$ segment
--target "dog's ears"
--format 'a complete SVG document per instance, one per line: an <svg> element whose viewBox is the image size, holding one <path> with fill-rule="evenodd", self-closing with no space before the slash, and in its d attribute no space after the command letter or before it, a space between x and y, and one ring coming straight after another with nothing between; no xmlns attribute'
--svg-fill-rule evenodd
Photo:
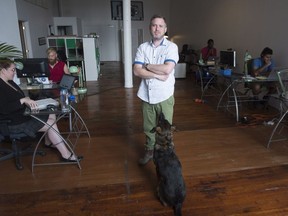
<svg viewBox="0 0 288 216"><path fill-rule="evenodd" d="M172 133L173 132L176 131L176 126L172 125L171 128Z"/></svg>
<svg viewBox="0 0 288 216"><path fill-rule="evenodd" d="M156 128L156 132L161 133L162 131L161 127L157 126Z"/></svg>
<svg viewBox="0 0 288 216"><path fill-rule="evenodd" d="M154 147L155 150L157 150L161 149L161 146L160 145L156 143Z"/></svg>
<svg viewBox="0 0 288 216"><path fill-rule="evenodd" d="M161 133L162 130L161 127L157 126L158 127L155 127L149 132L154 133L156 132Z"/></svg>

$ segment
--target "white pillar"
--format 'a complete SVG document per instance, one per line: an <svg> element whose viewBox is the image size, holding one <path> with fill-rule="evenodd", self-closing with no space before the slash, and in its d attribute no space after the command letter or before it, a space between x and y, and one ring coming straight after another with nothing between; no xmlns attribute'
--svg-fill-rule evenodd
<svg viewBox="0 0 288 216"><path fill-rule="evenodd" d="M123 17L124 37L124 72L125 84L125 88L132 88L133 86L132 61L132 48L131 29L131 4L130 0L123 0Z"/></svg>

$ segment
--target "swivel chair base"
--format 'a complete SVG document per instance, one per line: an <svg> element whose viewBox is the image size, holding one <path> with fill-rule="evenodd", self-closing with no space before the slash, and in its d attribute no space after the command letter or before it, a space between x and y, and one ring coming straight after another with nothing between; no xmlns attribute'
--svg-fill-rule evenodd
<svg viewBox="0 0 288 216"><path fill-rule="evenodd" d="M0 148L0 161L2 161L10 159L15 158L15 163L17 170L23 170L24 167L23 166L21 162L21 156L28 155L33 155L34 151L34 150L30 144L28 147L25 147L21 148L17 145L22 144L15 140L13 141L12 142L12 147L11 149L5 148ZM40 150L36 152L38 153L36 154L43 156L47 154L44 151Z"/></svg>

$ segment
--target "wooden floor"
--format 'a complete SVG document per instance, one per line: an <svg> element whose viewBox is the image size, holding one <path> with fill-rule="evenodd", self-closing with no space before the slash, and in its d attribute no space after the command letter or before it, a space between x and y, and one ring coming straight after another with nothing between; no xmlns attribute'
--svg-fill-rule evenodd
<svg viewBox="0 0 288 216"><path fill-rule="evenodd" d="M17 172L12 159L0 163L1 176L0 181L0 216L16 215L27 216L35 215L62 216L133 216L140 215L165 216L173 215L172 209L162 206L155 195L156 179L154 166L152 162L144 167L139 167L136 162L143 152L144 136L142 132L141 104L136 95L138 87L139 80L134 77L134 88L124 89L123 66L117 62L106 62L101 67L101 75L98 82L88 82L88 94L77 106L91 133L91 142L86 135L82 135L76 148L77 153L84 156L81 171L76 165L68 165L36 167L33 175L31 171L31 156L23 157L24 170ZM255 110L265 118L259 120L256 124L245 125L236 123L234 117L223 111L216 111L215 98L207 98L207 103L195 103L194 99L200 97L200 86L196 84L192 73L188 73L186 79L177 79L175 93L176 102L175 106L174 123L178 130L174 135L175 148L183 167L183 173L187 188L187 195L183 208L183 216L206 216L251 215L280 216L288 215L288 146L285 142L273 144L270 149L265 148L273 127L269 126L264 126L261 121L274 115L272 110ZM48 154L41 160L52 159L58 160L58 155L52 150L45 150ZM256 111L252 110L247 115Z"/></svg>

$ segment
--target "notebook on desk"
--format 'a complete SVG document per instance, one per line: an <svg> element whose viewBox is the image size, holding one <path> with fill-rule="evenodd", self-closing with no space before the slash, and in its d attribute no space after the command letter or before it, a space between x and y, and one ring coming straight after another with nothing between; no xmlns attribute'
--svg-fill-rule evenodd
<svg viewBox="0 0 288 216"><path fill-rule="evenodd" d="M52 105L57 107L59 106L59 102L57 100L50 98L45 98L47 99L36 100L36 102L38 106L38 110L43 110L47 109L48 104L49 105Z"/></svg>

